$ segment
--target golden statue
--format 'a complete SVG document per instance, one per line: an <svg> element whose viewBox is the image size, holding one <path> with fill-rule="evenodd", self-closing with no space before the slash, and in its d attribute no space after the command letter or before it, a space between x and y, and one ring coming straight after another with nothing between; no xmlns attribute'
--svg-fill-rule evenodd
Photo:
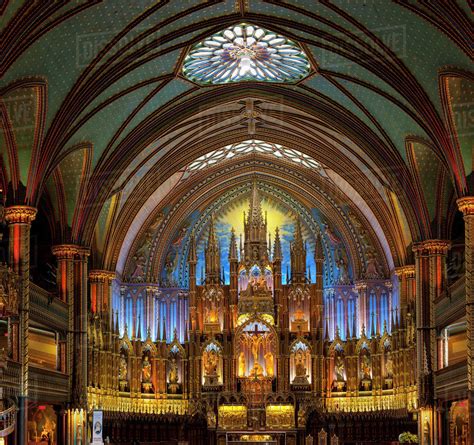
<svg viewBox="0 0 474 445"><path fill-rule="evenodd" d="M342 357L338 355L336 359L335 366L336 381L341 382L345 381L344 370L345 370L344 365L344 361Z"/></svg>
<svg viewBox="0 0 474 445"><path fill-rule="evenodd" d="M176 361L176 358L173 357L170 362L169 381L169 383L173 384L177 384L178 382L179 377L178 376L178 369Z"/></svg>
<svg viewBox="0 0 474 445"><path fill-rule="evenodd" d="M272 352L268 351L264 356L265 360L266 374L267 376L272 377L274 376L274 358Z"/></svg>
<svg viewBox="0 0 474 445"><path fill-rule="evenodd" d="M390 354L389 354L387 358L385 366L386 371L386 375L389 379L390 378L393 376L393 361Z"/></svg>
<svg viewBox="0 0 474 445"><path fill-rule="evenodd" d="M250 372L250 377L257 378L265 377L264 376L263 369L261 365L257 362L255 362L253 367Z"/></svg>
<svg viewBox="0 0 474 445"><path fill-rule="evenodd" d="M120 356L119 373L119 381L126 381L128 376L127 363L126 357L123 355Z"/></svg>
<svg viewBox="0 0 474 445"><path fill-rule="evenodd" d="M217 323L219 320L218 310L214 301L211 301L211 308L206 310L207 312L206 322L211 323Z"/></svg>
<svg viewBox="0 0 474 445"><path fill-rule="evenodd" d="M259 348L260 345L262 341L262 337L261 337L257 335L252 335L251 340L252 344L251 345L251 351L253 356L254 362L254 363L258 362Z"/></svg>
<svg viewBox="0 0 474 445"><path fill-rule="evenodd" d="M239 377L244 377L246 372L246 363L245 356L243 351L241 351L238 358L238 373Z"/></svg>
<svg viewBox="0 0 474 445"><path fill-rule="evenodd" d="M295 359L295 373L296 377L306 377L307 375L307 370L305 366L305 356L304 352L300 349L296 352Z"/></svg>
<svg viewBox="0 0 474 445"><path fill-rule="evenodd" d="M145 355L143 359L142 368L142 382L145 383L149 383L151 380L151 364L147 355Z"/></svg>
<svg viewBox="0 0 474 445"><path fill-rule="evenodd" d="M210 350L212 351L207 351L205 352L204 361L205 359L204 367L206 375L210 376L214 376L217 375L218 356L214 350Z"/></svg>
<svg viewBox="0 0 474 445"><path fill-rule="evenodd" d="M364 354L362 358L361 364L361 368L362 378L368 380L372 379L371 378L371 372L370 359L368 355Z"/></svg>

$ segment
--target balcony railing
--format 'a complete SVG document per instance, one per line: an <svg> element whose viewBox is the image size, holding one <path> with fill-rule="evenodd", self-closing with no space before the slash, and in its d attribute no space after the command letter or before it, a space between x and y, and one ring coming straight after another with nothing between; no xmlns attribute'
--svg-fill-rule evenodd
<svg viewBox="0 0 474 445"><path fill-rule="evenodd" d="M13 406L1 412L0 413L0 437L4 437L8 436L12 432L13 432L15 428L16 416L16 408L17 407Z"/></svg>

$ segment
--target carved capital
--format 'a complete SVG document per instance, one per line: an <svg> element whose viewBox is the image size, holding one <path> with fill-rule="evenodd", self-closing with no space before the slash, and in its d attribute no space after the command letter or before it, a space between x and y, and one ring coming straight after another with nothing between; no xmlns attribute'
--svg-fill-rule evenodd
<svg viewBox="0 0 474 445"><path fill-rule="evenodd" d="M116 276L115 272L108 271L104 270L91 270L89 273L89 280L93 283L100 283L111 282Z"/></svg>
<svg viewBox="0 0 474 445"><path fill-rule="evenodd" d="M90 255L90 248L81 246L77 246L77 254L81 260L86 261L87 259Z"/></svg>
<svg viewBox="0 0 474 445"><path fill-rule="evenodd" d="M69 244L61 244L63 245L58 245L52 246L52 253L59 259L73 259L75 255L76 255L78 251L78 247L77 245Z"/></svg>
<svg viewBox="0 0 474 445"><path fill-rule="evenodd" d="M403 275L407 278L414 278L415 276L415 265L404 265L406 266L402 266L395 268L395 273L400 279Z"/></svg>
<svg viewBox="0 0 474 445"><path fill-rule="evenodd" d="M355 284L355 290L358 291L366 291L368 286L368 283L365 281L356 281Z"/></svg>
<svg viewBox="0 0 474 445"><path fill-rule="evenodd" d="M447 240L433 239L431 240L427 240L413 244L412 251L417 255L446 255L451 246L451 242Z"/></svg>
<svg viewBox="0 0 474 445"><path fill-rule="evenodd" d="M457 200L457 204L460 211L462 212L464 216L473 216L474 214L474 196L466 196L468 197L464 197Z"/></svg>
<svg viewBox="0 0 474 445"><path fill-rule="evenodd" d="M37 209L33 207L27 206L20 205L16 206L13 206L5 208L5 219L8 224L30 224L36 218Z"/></svg>

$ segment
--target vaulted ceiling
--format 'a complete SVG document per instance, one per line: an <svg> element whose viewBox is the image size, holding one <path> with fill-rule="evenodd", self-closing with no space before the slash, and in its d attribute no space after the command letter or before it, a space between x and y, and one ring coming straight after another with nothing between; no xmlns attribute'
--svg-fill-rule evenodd
<svg viewBox="0 0 474 445"><path fill-rule="evenodd" d="M165 215L158 231L169 241L176 235L175 230L192 211L203 209L258 174L263 188L277 187L308 208L323 208L329 222L350 240L355 224L348 215L356 215L361 227L366 227L387 271L405 263L412 241L448 235L456 198L473 192L472 180L474 135L472 128L473 78L469 37L472 27L468 2L427 3L392 1L332 2L243 0L213 1L115 1L39 2L3 2L0 44L0 126L1 185L8 204L45 205L55 241L93 245L95 266L125 271L128 259L159 215ZM294 40L307 53L312 73L296 83L242 82L203 86L184 78L182 63L192 45L229 26L242 22L257 24ZM323 166L320 172L260 153L222 161L186 178L185 172L190 163L209 152L250 139L266 141L305 153ZM348 244L355 258L359 239ZM359 264L354 258L354 270L363 270L363 253Z"/></svg>

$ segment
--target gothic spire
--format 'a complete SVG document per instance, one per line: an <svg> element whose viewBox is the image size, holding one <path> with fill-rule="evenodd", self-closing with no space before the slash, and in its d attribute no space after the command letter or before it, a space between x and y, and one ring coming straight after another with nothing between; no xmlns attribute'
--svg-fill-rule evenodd
<svg viewBox="0 0 474 445"><path fill-rule="evenodd" d="M238 261L238 251L236 237L234 228L232 228L231 233L230 243L229 252L229 261Z"/></svg>
<svg viewBox="0 0 474 445"><path fill-rule="evenodd" d="M251 227L253 226L257 227L261 226L264 222L262 213L260 196L258 192L257 183L254 179L253 183L248 215L247 222Z"/></svg>
<svg viewBox="0 0 474 445"><path fill-rule="evenodd" d="M267 227L266 216L264 217L262 212L261 203L256 181L254 179L252 187L250 199L249 210L246 218L244 212L244 247L243 262L247 268L251 267L253 264L257 264L261 267L268 263L269 257L267 241Z"/></svg>
<svg viewBox="0 0 474 445"><path fill-rule="evenodd" d="M306 249L302 234L301 223L299 218L298 218L295 225L294 239L290 246L291 264L291 271L292 279L297 282L301 282L305 281L306 271Z"/></svg>
<svg viewBox="0 0 474 445"><path fill-rule="evenodd" d="M217 235L216 237L214 222L214 217L215 216L211 215L209 226L209 231L207 245L205 251L206 275L206 282L217 284L219 282L220 274L220 250Z"/></svg>
<svg viewBox="0 0 474 445"><path fill-rule="evenodd" d="M281 240L280 241L279 229L280 228L276 227L275 232L275 237L273 249L273 261L281 261L282 259Z"/></svg>
<svg viewBox="0 0 474 445"><path fill-rule="evenodd" d="M196 242L195 238L194 231L191 234L190 241L190 245L188 255L188 263L196 264L197 262Z"/></svg>

